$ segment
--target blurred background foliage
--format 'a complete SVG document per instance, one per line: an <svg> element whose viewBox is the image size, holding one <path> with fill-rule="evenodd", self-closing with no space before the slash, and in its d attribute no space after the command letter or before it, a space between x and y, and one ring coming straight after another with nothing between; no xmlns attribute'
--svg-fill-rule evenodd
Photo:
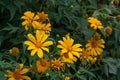
<svg viewBox="0 0 120 80"><path fill-rule="evenodd" d="M25 47L23 47L23 43L25 39L25 32L24 28L21 24L22 20L20 19L24 12L27 11L38 12L38 11L42 12L43 11L49 15L49 18L52 25L52 30L51 34L52 38L56 41L68 33L75 39L75 42L78 42L84 45L85 45L87 40L95 33L95 31L89 28L88 25L87 18L92 16L99 19L101 21L105 28L108 26L112 28L112 33L110 36L106 36L104 32L104 29L96 31L100 33L101 33L102 36L106 43L105 46L106 48L104 49L103 56L99 63L97 63L93 65L88 69L84 67L81 67L77 68L74 66L71 67L71 72L68 72L69 75L73 75L75 80L119 80L120 78L120 0L0 0L0 74L1 80L5 80L4 74L6 69L14 69L18 62L25 63L32 57L30 57L26 56L29 54L22 54L18 57L10 56L9 51L12 47L16 46L20 49L20 53L24 53L24 51ZM53 79L58 77L56 76L63 76L60 74L54 74L55 75ZM76 75L75 71L78 71L76 70L81 71ZM49 74L52 75L54 75L53 74Z"/></svg>

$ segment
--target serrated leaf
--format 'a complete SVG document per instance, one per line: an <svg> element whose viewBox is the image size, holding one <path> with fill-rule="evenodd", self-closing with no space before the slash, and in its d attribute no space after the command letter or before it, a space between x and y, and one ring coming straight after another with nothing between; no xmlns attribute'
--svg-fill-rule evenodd
<svg viewBox="0 0 120 80"><path fill-rule="evenodd" d="M5 7L9 10L10 14L10 18L9 21L13 19L17 10L15 6L11 3L12 4L10 4Z"/></svg>
<svg viewBox="0 0 120 80"><path fill-rule="evenodd" d="M15 33L19 28L12 25L13 24L7 23L8 26L7 26L0 30L1 31L6 30L4 31L9 31L10 34Z"/></svg>
<svg viewBox="0 0 120 80"><path fill-rule="evenodd" d="M76 71L75 64L72 64L70 65L72 69Z"/></svg>
<svg viewBox="0 0 120 80"><path fill-rule="evenodd" d="M81 75L77 75L77 77L81 80L87 80L86 77L87 76Z"/></svg>
<svg viewBox="0 0 120 80"><path fill-rule="evenodd" d="M90 29L85 30L81 31L85 36L85 40L87 40L91 38L95 31Z"/></svg>
<svg viewBox="0 0 120 80"><path fill-rule="evenodd" d="M79 70L82 71L83 71L88 74L92 76L92 77L96 77L93 73L89 71L82 67L80 67Z"/></svg>
<svg viewBox="0 0 120 80"><path fill-rule="evenodd" d="M117 68L114 64L110 64L109 62L108 66L109 64L109 73L114 74L116 75L117 73Z"/></svg>
<svg viewBox="0 0 120 80"><path fill-rule="evenodd" d="M51 0L51 1L54 6L56 2L55 1L57 0Z"/></svg>

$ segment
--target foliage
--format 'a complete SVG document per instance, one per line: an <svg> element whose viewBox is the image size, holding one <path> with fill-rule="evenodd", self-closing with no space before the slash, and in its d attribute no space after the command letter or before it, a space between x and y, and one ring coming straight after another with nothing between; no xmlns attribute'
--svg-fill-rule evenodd
<svg viewBox="0 0 120 80"><path fill-rule="evenodd" d="M1 21L0 28L0 76L1 80L7 80L9 76L7 73L7 70L15 71L17 65L23 63L25 68L26 67L30 69L28 73L26 75L32 78L30 79L33 80L56 80L54 79L61 80L65 80L66 76L68 76L73 80L119 80L120 76L120 53L119 55L120 49L120 0L0 0L0 16L1 14L0 21ZM63 39L61 38L69 35L71 39L75 40L73 44L80 44L82 45L81 49L85 48L86 50L86 45L90 39L95 37L94 36L96 32L100 34L102 39L105 41L105 44L102 44L106 47L102 49L103 51L100 55L94 56L96 55L89 55L97 59L94 63L93 58L92 61L87 61L87 57L86 59L82 54L82 58L79 59L79 57L74 55L77 60L76 62L72 63L64 62L65 67L64 71L61 70L64 68L62 64L60 70L53 70L53 68L49 70L48 70L44 73L40 73L37 71L36 60L41 60L42 62L42 58L39 58L37 55L31 56L31 51L27 50L28 46L23 43L27 40L28 40L28 34L30 33L35 36L35 32L33 28L28 29L30 30L25 30L24 26L22 25L23 19L20 18L24 15L25 11L30 11L36 14L37 16L37 12L43 12L48 15L49 20L45 22L41 22L44 24L50 23L51 25L51 31L47 34L49 34L49 38L46 39L46 41L52 41L53 43L54 44L49 46L49 51L47 54L47 50L43 50L44 58L50 61L56 59L54 58L59 59L61 56L60 50L62 49L56 46L60 45L58 41ZM102 24L104 28L95 30L91 28L91 24L87 21L89 17L93 17L99 20ZM13 55L11 51L13 47L17 47L19 49L19 53L17 55ZM109 28L107 32L107 30L108 26ZM67 45L67 41L65 44ZM67 40L70 42L72 41Z"/></svg>

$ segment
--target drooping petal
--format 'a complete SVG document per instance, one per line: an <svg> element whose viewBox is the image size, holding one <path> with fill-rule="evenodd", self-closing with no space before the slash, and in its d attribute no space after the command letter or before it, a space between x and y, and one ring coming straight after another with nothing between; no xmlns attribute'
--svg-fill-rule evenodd
<svg viewBox="0 0 120 80"><path fill-rule="evenodd" d="M33 43L36 43L36 40L34 36L30 33L29 32L28 37Z"/></svg>
<svg viewBox="0 0 120 80"><path fill-rule="evenodd" d="M42 49L49 53L49 49L45 47L41 47Z"/></svg>
<svg viewBox="0 0 120 80"><path fill-rule="evenodd" d="M53 44L53 42L51 41L46 41L48 42L44 42L42 45L42 46L46 47L44 46L49 46Z"/></svg>
<svg viewBox="0 0 120 80"><path fill-rule="evenodd" d="M42 43L48 38L48 35L44 34L42 34L41 44Z"/></svg>
<svg viewBox="0 0 120 80"><path fill-rule="evenodd" d="M31 80L31 78L27 76L22 76L22 79L25 80L23 79L27 80Z"/></svg>
<svg viewBox="0 0 120 80"><path fill-rule="evenodd" d="M65 53L69 52L67 50L63 48L61 51L62 54Z"/></svg>
<svg viewBox="0 0 120 80"><path fill-rule="evenodd" d="M75 49L81 47L79 46L83 46L80 44L75 44L75 46L74 44L72 48Z"/></svg>
<svg viewBox="0 0 120 80"><path fill-rule="evenodd" d="M24 65L23 64L19 64L20 70L22 69Z"/></svg>
<svg viewBox="0 0 120 80"><path fill-rule="evenodd" d="M27 11L23 14L29 18L33 18L34 17L34 13L30 11Z"/></svg>
<svg viewBox="0 0 120 80"><path fill-rule="evenodd" d="M63 41L59 40L58 42L64 47L66 47L66 45ZM59 48L59 47L58 46L58 48Z"/></svg>
<svg viewBox="0 0 120 80"><path fill-rule="evenodd" d="M7 71L8 75L11 77L12 77L14 73L12 71L8 70Z"/></svg>
<svg viewBox="0 0 120 80"><path fill-rule="evenodd" d="M13 77L12 77L7 80L17 80Z"/></svg>
<svg viewBox="0 0 120 80"><path fill-rule="evenodd" d="M27 50L37 49L36 48L36 46L35 45L31 45L29 46L28 46Z"/></svg>
<svg viewBox="0 0 120 80"><path fill-rule="evenodd" d="M70 59L73 59L73 57L72 53L69 52L68 55Z"/></svg>
<svg viewBox="0 0 120 80"><path fill-rule="evenodd" d="M43 58L43 51L40 49L38 49L37 54L40 58Z"/></svg>
<svg viewBox="0 0 120 80"><path fill-rule="evenodd" d="M34 56L37 51L37 49L35 49L31 51L31 56Z"/></svg>
<svg viewBox="0 0 120 80"><path fill-rule="evenodd" d="M36 14L33 19L34 20L38 20L39 18L38 14L37 16Z"/></svg>
<svg viewBox="0 0 120 80"><path fill-rule="evenodd" d="M28 72L30 70L26 68L25 68L21 70L20 74L24 74Z"/></svg>
<svg viewBox="0 0 120 80"><path fill-rule="evenodd" d="M80 54L78 52L72 51L72 54L79 58Z"/></svg>
<svg viewBox="0 0 120 80"><path fill-rule="evenodd" d="M39 30L36 31L36 36L37 42L41 42L42 36L43 36Z"/></svg>
<svg viewBox="0 0 120 80"><path fill-rule="evenodd" d="M24 44L29 45L33 45L31 46L35 45L30 41L25 41Z"/></svg>

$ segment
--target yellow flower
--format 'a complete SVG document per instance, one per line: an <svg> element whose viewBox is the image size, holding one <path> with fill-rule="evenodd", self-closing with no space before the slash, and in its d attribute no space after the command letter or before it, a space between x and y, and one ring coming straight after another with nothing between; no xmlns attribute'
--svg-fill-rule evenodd
<svg viewBox="0 0 120 80"><path fill-rule="evenodd" d="M37 30L46 31L44 32L51 31L51 24L49 23L46 24L42 23L35 22L34 24L33 22L33 28Z"/></svg>
<svg viewBox="0 0 120 80"><path fill-rule="evenodd" d="M77 61L77 59L74 55L72 59L69 58L68 53L65 53L65 54L61 56L61 60L62 62L73 63Z"/></svg>
<svg viewBox="0 0 120 80"><path fill-rule="evenodd" d="M112 32L112 28L108 26L104 29L105 36L106 35L108 36L111 35Z"/></svg>
<svg viewBox="0 0 120 80"><path fill-rule="evenodd" d="M74 59L74 56L79 57L79 52L83 51L82 50L82 49L78 47L83 46L81 44L77 44L73 45L74 41L73 39L68 36L70 35L66 35L66 39L65 37L63 37L63 41L61 40L57 41L61 44L56 47L61 48L61 53L60 51L61 55L65 55L63 54L68 53L68 57L71 59Z"/></svg>
<svg viewBox="0 0 120 80"><path fill-rule="evenodd" d="M26 20L22 22L22 25L25 26L25 29L28 30L30 25L32 25L36 22L38 21L35 21L39 19L39 16L34 14L34 13L30 11L27 11L23 14L25 15L20 18Z"/></svg>
<svg viewBox="0 0 120 80"><path fill-rule="evenodd" d="M16 47L12 47L14 48L10 49L10 53L15 56L19 55L20 52L18 48Z"/></svg>
<svg viewBox="0 0 120 80"><path fill-rule="evenodd" d="M7 80L31 80L31 78L27 76L22 75L26 73L30 70L26 68L23 69L23 64L20 64L20 65L16 67L15 71L13 72L9 70L7 70L8 76L9 74L9 79Z"/></svg>
<svg viewBox="0 0 120 80"><path fill-rule="evenodd" d="M80 59L83 65L84 65L84 59L86 59L88 63L89 62L96 62L97 58L95 56L91 55L91 52L83 48L83 50L80 55Z"/></svg>
<svg viewBox="0 0 120 80"><path fill-rule="evenodd" d="M41 31L36 31L36 36L35 37L30 33L29 32L28 37L30 40L25 41L24 44L28 45L27 51L28 50L33 50L31 52L31 56L34 56L37 51L37 55L41 58L43 58L43 51L41 50L44 50L49 53L49 49L46 47L51 45L54 43L51 41L46 41L48 37L49 36L44 33L39 32Z"/></svg>
<svg viewBox="0 0 120 80"><path fill-rule="evenodd" d="M61 70L64 71L65 67L63 61L62 63L60 59L55 59L51 61L51 65L52 69L59 71Z"/></svg>
<svg viewBox="0 0 120 80"><path fill-rule="evenodd" d="M38 12L37 14L39 17L39 21L41 22L43 22L50 19L48 19L48 14L46 14L43 12Z"/></svg>
<svg viewBox="0 0 120 80"><path fill-rule="evenodd" d="M88 22L92 25L90 25L93 29L97 30L95 29L102 29L103 27L102 23L97 19L93 17L89 17L88 20Z"/></svg>
<svg viewBox="0 0 120 80"><path fill-rule="evenodd" d="M49 63L47 59L42 59L41 61L39 60L36 61L36 66L39 73L44 73L48 70L50 66L50 61Z"/></svg>
<svg viewBox="0 0 120 80"><path fill-rule="evenodd" d="M92 37L89 41L88 39L88 43L86 45L87 50L89 50L91 54L92 55L96 56L101 54L103 51L103 49L101 49L105 47L104 45L105 41L102 39L97 39L94 37Z"/></svg>
<svg viewBox="0 0 120 80"><path fill-rule="evenodd" d="M67 77L66 75L65 80L71 80L71 79L68 75Z"/></svg>

